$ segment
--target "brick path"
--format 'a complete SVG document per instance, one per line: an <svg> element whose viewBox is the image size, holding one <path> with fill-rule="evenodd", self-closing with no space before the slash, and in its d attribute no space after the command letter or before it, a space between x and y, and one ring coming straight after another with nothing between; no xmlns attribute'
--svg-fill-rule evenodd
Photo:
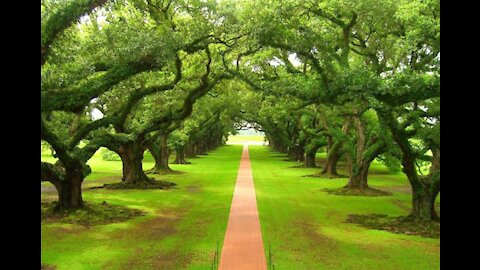
<svg viewBox="0 0 480 270"><path fill-rule="evenodd" d="M255 190L253 181L247 144L245 144L243 150L231 207L226 233L220 259L219 270L266 270L267 268L258 214L256 202Z"/></svg>

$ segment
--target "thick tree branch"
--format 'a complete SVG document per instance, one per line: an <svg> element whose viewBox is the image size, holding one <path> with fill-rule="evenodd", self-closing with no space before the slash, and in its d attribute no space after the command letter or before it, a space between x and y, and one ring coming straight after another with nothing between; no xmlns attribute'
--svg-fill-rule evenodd
<svg viewBox="0 0 480 270"><path fill-rule="evenodd" d="M50 52L50 46L60 34L78 20L82 16L90 12L97 7L101 6L107 2L107 0L75 0L60 10L50 16L42 29L41 46L41 65L45 64L47 56Z"/></svg>

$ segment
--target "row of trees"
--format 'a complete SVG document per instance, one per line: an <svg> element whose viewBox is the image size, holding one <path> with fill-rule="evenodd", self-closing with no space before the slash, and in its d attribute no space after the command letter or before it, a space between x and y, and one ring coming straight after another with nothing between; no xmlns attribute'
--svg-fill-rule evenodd
<svg viewBox="0 0 480 270"><path fill-rule="evenodd" d="M218 27L214 25L216 18L212 12L213 4L201 1L90 1L77 0L65 2L42 1L42 52L41 139L51 147L58 161L54 164L41 162L41 180L50 182L57 188L59 196L58 209L83 207L81 184L90 171L87 162L100 147L105 147L119 155L123 165L123 182L133 185L153 181L143 172L142 163L144 151L148 148L157 161L153 170L168 170L168 136L176 150L180 164L185 161L184 155L191 156L202 153L221 144L230 124L225 121L217 121L227 114L221 106L205 108L196 107L193 117L194 104L202 97L232 77L222 71L219 50L233 41L227 38L221 39L217 37ZM102 113L100 119L94 119L91 114L94 110Z"/></svg>
<svg viewBox="0 0 480 270"><path fill-rule="evenodd" d="M300 4L294 1L261 1L250 4L242 3L244 17L255 12L257 16L255 22L243 23L244 31L250 34L247 42L228 51L229 60L236 62L236 67L225 66L230 74L245 81L250 87L258 92L257 98L261 103L248 112L246 117L261 124L273 149L287 153L290 158L304 162L305 167L316 167L315 156L318 149L325 147L328 153L326 162L320 173L330 176L338 175L336 167L340 159L346 161L349 180L346 189L368 190L368 173L370 164L376 159L382 160L391 168L401 167L412 187L412 218L430 220L439 218L433 205L440 189L440 49L439 19L440 9L438 1L333 1L305 1Z"/></svg>
<svg viewBox="0 0 480 270"><path fill-rule="evenodd" d="M439 75L440 69L439 2L434 0L424 1L346 1L342 0L310 1L211 1L146 0L98 1L74 0L68 2L42 1L42 137L53 149L58 160L56 164L42 162L42 181L51 181L59 190L59 208L80 207L83 203L80 186L89 169L85 162L101 147L105 147L121 156L123 167L123 181L130 183L150 182L142 167L143 153L148 149L156 159L153 171L168 170L168 149L174 149L178 163L220 145L236 123L241 120L258 123L265 132L271 146L310 167L315 167L315 153L322 148L328 149L327 161L320 172L332 176L338 175L336 167L340 159L346 160L349 176L348 189L368 189L368 171L372 160L381 159L391 167L401 166L412 187L412 218L435 219L434 201L440 191L440 158ZM101 111L103 118L92 119L92 109Z"/></svg>

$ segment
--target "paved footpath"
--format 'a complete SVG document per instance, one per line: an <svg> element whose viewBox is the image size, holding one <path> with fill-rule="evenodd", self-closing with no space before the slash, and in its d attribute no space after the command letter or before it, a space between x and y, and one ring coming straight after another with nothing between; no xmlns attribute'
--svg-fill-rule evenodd
<svg viewBox="0 0 480 270"><path fill-rule="evenodd" d="M236 182L226 233L221 254L219 265L219 270L266 270L267 268L256 202L255 191L248 150L248 145L244 144L242 156Z"/></svg>

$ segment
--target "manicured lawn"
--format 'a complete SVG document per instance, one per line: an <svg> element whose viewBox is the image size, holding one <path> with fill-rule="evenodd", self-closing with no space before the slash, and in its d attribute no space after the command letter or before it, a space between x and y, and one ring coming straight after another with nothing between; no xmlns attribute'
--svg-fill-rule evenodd
<svg viewBox="0 0 480 270"><path fill-rule="evenodd" d="M371 187L394 192L394 196L380 197L358 197L329 195L321 189L344 186L348 179L329 179L301 177L319 172L319 169L291 168L299 163L284 161L285 155L271 151L268 147L249 145L266 257L268 261L270 245L276 270L350 269L439 269L440 240L368 229L344 222L348 214L365 214L374 213L395 216L408 214L411 200L408 182L402 173L392 174L379 162L372 164L369 182ZM209 269L218 243L221 251L242 148L242 145L227 145L198 158L189 160L191 165L171 165L172 169L184 172L183 174L156 176L156 178L175 182L179 186L170 190L105 190L101 189L85 190L83 196L86 201L99 203L103 201L144 210L148 214L124 222L86 227L87 226L58 223L42 223L42 263L55 266L60 269ZM83 184L87 187L104 183L121 181L121 161L104 161L97 153L89 162L93 172ZM147 153L144 160L144 169L153 167L153 158ZM53 191L42 193L42 200L52 200L57 194ZM45 153L41 160L54 160ZM346 174L340 165L339 173ZM320 159L325 155L320 153L316 156ZM43 183L42 187L48 187L50 183Z"/></svg>
<svg viewBox="0 0 480 270"><path fill-rule="evenodd" d="M345 186L347 179L328 179L305 177L301 176L317 173L320 169L300 168L289 168L299 163L284 161L285 155L274 152L263 146L250 146L250 154L266 256L269 258L269 244L273 255L273 261L277 270L346 269L403 269L407 270L416 269L420 270L439 269L440 261L440 240L392 233L384 231L367 229L354 224L344 223L347 214L364 214L375 213L396 216L409 214L410 204L409 185L404 174L389 174L387 169L378 163L372 164L372 173L369 177L370 187L394 192L394 196L378 197L361 197L329 195L321 189ZM341 169L339 173L346 174Z"/></svg>
<svg viewBox="0 0 480 270"><path fill-rule="evenodd" d="M184 172L183 174L156 176L156 178L177 183L176 189L167 190L107 190L101 189L85 190L82 197L87 201L100 203L104 201L110 204L122 205L144 210L148 214L124 222L86 227L87 226L56 223L42 223L41 257L44 264L55 265L58 270L93 269L209 269L218 243L221 251L242 148L240 145L228 145L195 159L190 159L191 165L171 165L172 169ZM104 161L96 154L89 163L93 172L83 184L99 182L106 177L106 182L117 182L121 176L121 161ZM151 157L145 156L144 169L152 168L153 164ZM42 200L51 199L57 195L42 194ZM45 155L42 160L53 159Z"/></svg>
<svg viewBox="0 0 480 270"><path fill-rule="evenodd" d="M230 135L228 138L227 144L236 144L253 143L263 143L264 141L264 136L258 135Z"/></svg>

